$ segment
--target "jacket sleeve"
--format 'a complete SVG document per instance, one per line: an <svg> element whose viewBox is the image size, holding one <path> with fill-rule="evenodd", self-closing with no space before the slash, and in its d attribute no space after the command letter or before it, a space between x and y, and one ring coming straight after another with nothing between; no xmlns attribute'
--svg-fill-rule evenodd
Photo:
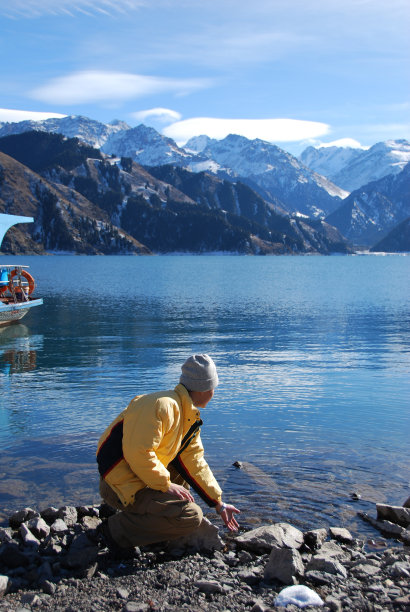
<svg viewBox="0 0 410 612"><path fill-rule="evenodd" d="M151 410L143 411L125 417L123 439L123 454L132 471L150 488L166 492L170 484L170 475L168 471L158 458L156 452L167 427L168 414L158 402Z"/></svg>
<svg viewBox="0 0 410 612"><path fill-rule="evenodd" d="M172 462L172 464L179 473L192 487L197 493L209 506L214 507L222 498L222 491L204 457L204 450L200 436L199 430L187 447L182 450Z"/></svg>

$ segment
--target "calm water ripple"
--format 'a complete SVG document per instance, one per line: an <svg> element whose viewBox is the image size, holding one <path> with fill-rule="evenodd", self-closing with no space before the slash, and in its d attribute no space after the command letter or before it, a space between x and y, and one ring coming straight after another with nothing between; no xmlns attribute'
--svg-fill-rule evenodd
<svg viewBox="0 0 410 612"><path fill-rule="evenodd" d="M33 310L21 324L0 330L0 521L16 507L98 502L95 450L99 434L135 394L173 387L178 380L180 365L191 352L207 352L216 359L221 381L213 401L202 414L205 422L202 433L208 460L225 491L225 497L241 507L243 525L283 520L304 528L342 523L355 532L372 532L356 515L358 509L373 512L376 500L400 504L409 495L410 481L410 257L162 257L24 257L38 283L45 306ZM351 491L362 493L361 502L350 501ZM21 262L22 258L2 257L5 263ZM240 471L231 465L237 459L244 463Z"/></svg>

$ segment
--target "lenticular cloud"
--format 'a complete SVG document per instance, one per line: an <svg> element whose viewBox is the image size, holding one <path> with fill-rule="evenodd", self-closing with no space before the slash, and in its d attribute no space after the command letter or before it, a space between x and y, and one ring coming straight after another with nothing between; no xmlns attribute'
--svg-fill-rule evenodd
<svg viewBox="0 0 410 612"><path fill-rule="evenodd" d="M31 93L31 97L48 103L61 104L76 104L102 102L116 102L130 100L149 95L167 92L182 94L197 90L210 85L205 79L176 79L165 77L150 76L108 71L91 70L77 72L53 79L48 83L35 89Z"/></svg>
<svg viewBox="0 0 410 612"><path fill-rule="evenodd" d="M329 127L326 123L289 119L227 119L203 117L197 117L176 122L166 127L163 131L165 135L172 138L178 142L185 142L194 136L205 134L211 138L222 139L231 134L238 134L250 139L260 139L268 141L283 142L296 141L323 136L329 132Z"/></svg>

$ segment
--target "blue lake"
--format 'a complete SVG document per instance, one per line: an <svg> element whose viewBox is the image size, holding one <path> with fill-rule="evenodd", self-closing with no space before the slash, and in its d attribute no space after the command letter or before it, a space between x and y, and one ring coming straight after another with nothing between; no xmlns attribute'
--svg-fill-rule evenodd
<svg viewBox="0 0 410 612"><path fill-rule="evenodd" d="M0 329L0 523L11 511L29 505L42 509L49 505L92 503L99 501L95 455L96 444L101 432L134 395L176 386L182 362L193 352L206 352L215 359L221 381L213 400L203 412L202 436L208 461L224 490L224 498L240 507L242 524L248 526L266 522L287 521L302 529L341 524L356 533L375 533L356 516L359 509L373 513L376 500L401 505L410 492L410 256L302 257L179 256L141 257L1 257L2 263L27 263L38 284L36 295L44 298L44 305L31 311L21 323ZM359 502L351 500L352 491L362 494ZM242 470L231 466L236 459L244 463Z"/></svg>

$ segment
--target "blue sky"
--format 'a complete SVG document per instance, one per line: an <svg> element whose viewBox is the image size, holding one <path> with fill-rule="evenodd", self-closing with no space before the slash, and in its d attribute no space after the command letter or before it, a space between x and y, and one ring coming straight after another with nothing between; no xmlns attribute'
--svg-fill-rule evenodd
<svg viewBox="0 0 410 612"><path fill-rule="evenodd" d="M409 36L410 26L410 3L405 0L72 0L0 0L0 24L1 79L0 122L59 115L83 115L105 122L120 118L132 126L145 122L182 144L191 136L205 133L212 137L221 138L230 133L268 140L295 154L308 145L352 140L365 147L386 139L410 138Z"/></svg>

